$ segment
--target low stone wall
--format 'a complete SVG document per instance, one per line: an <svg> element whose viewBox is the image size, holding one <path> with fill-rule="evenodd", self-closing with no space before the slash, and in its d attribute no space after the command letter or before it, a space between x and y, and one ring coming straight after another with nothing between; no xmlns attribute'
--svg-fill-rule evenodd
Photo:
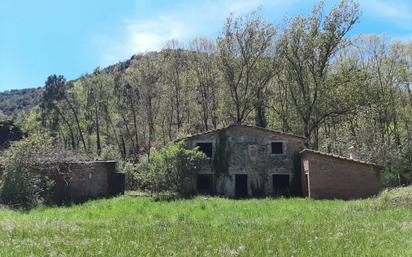
<svg viewBox="0 0 412 257"><path fill-rule="evenodd" d="M312 151L302 151L302 189L304 196L308 196L315 199L348 199L365 198L378 194L381 188L380 177L381 167L375 165L353 160Z"/></svg>

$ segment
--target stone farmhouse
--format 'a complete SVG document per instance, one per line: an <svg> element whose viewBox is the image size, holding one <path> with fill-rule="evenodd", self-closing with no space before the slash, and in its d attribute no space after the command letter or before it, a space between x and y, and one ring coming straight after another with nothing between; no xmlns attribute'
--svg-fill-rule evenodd
<svg viewBox="0 0 412 257"><path fill-rule="evenodd" d="M222 195L229 197L258 197L265 196L298 195L319 199L350 199L367 197L377 194L380 190L380 174L383 168L377 165L352 159L311 150L305 148L304 144L305 138L297 135L253 126L239 125L232 125L227 127L190 136L182 139L187 147L197 147L209 157L198 174L190 179L188 186L192 192Z"/></svg>

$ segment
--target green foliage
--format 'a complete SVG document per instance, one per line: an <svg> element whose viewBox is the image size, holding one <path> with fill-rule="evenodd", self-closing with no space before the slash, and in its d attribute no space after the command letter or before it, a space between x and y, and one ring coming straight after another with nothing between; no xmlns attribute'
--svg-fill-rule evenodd
<svg viewBox="0 0 412 257"><path fill-rule="evenodd" d="M383 177L382 182L385 187L391 187L406 186L412 184L412 168L409 163L406 156L403 156L401 152L399 155L392 159L392 160L387 166L383 173Z"/></svg>
<svg viewBox="0 0 412 257"><path fill-rule="evenodd" d="M150 154L150 158L147 156L140 160L139 169L139 173L146 188L152 192L158 194L162 192L169 192L176 193L182 196L187 196L192 193L192 189L190 183L194 175L200 170L202 162L206 160L206 156L201 152L196 149L189 149L184 146L182 141L178 143L171 144L159 151L153 150Z"/></svg>
<svg viewBox="0 0 412 257"><path fill-rule="evenodd" d="M25 111L38 105L40 102L43 89L41 88L31 88L32 89L9 90L11 91L0 92L0 113L4 113L6 115L14 115Z"/></svg>
<svg viewBox="0 0 412 257"><path fill-rule="evenodd" d="M0 165L3 169L3 173L0 179L0 203L16 208L28 209L33 207L40 203L51 203L54 198L54 182L52 178L55 173L59 172L59 165L70 162L87 159L75 153L65 150L55 143L55 139L46 134L36 134L18 141L13 142L9 148L0 155Z"/></svg>
<svg viewBox="0 0 412 257"><path fill-rule="evenodd" d="M0 203L19 208L30 208L50 198L49 194L52 184L47 177L40 174L42 166L46 165L53 149L52 144L52 140L50 137L38 135L13 143L9 149L5 151L0 160L0 164L4 169L4 173L1 179L0 196Z"/></svg>
<svg viewBox="0 0 412 257"><path fill-rule="evenodd" d="M139 172L146 172L146 169L142 166L145 166L141 163L137 164L127 161L121 160L123 161L118 162L118 170L124 173L126 178L125 190L136 191L145 189L144 181L143 181L142 177Z"/></svg>
<svg viewBox="0 0 412 257"><path fill-rule="evenodd" d="M19 126L15 125L13 121L9 120L0 121L0 150L1 150L9 146L10 142L12 141L21 140L24 135L24 134Z"/></svg>
<svg viewBox="0 0 412 257"><path fill-rule="evenodd" d="M120 153L116 147L111 145L106 145L108 146L103 147L100 157L101 160L121 160L122 158L120 154Z"/></svg>
<svg viewBox="0 0 412 257"><path fill-rule="evenodd" d="M230 178L229 173L230 160L231 156L230 148L228 145L228 139L225 133L225 131L221 131L218 135L218 140L216 145L216 149L212 162L212 167L216 175L220 175L227 176Z"/></svg>

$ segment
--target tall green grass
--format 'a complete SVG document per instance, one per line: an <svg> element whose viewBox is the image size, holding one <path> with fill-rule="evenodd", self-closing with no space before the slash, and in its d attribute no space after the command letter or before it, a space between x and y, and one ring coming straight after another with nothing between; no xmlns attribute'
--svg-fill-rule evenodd
<svg viewBox="0 0 412 257"><path fill-rule="evenodd" d="M21 212L4 209L0 211L0 256L412 256L412 214L410 193L412 189L408 188L391 192L386 192L380 197L366 200L352 201L317 201L305 199L266 199L234 200L203 197L187 200L156 201L148 197L127 196L94 201L70 207L40 207L28 212Z"/></svg>

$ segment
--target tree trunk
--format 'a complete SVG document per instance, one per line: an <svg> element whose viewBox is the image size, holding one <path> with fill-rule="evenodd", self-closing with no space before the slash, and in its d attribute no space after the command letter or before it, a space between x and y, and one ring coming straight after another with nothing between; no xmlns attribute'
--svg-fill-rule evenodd
<svg viewBox="0 0 412 257"><path fill-rule="evenodd" d="M256 109L256 126L264 128L268 127L267 126L266 114L265 107L261 106L257 106Z"/></svg>
<svg viewBox="0 0 412 257"><path fill-rule="evenodd" d="M100 132L99 118L98 113L98 107L96 99L94 99L95 103L95 113L96 131L96 139L97 155L100 156L101 154L101 149Z"/></svg>
<svg viewBox="0 0 412 257"><path fill-rule="evenodd" d="M135 143L135 147L134 151L136 155L137 154L139 153L139 140L138 136L137 121L137 115L136 113L134 101L132 96L130 96L130 103L132 112L133 120L134 131Z"/></svg>
<svg viewBox="0 0 412 257"><path fill-rule="evenodd" d="M62 117L63 121L67 126L68 127L71 138L71 143L72 149L75 149L76 147L74 136L73 130L70 124L65 117L61 111L59 107L56 108L60 116Z"/></svg>
<svg viewBox="0 0 412 257"><path fill-rule="evenodd" d="M65 95L65 99L67 103L72 111L74 115L76 123L78 128L79 134L81 140L85 151L87 152L87 149L83 134L78 117L77 113L74 108L73 106L67 97Z"/></svg>

